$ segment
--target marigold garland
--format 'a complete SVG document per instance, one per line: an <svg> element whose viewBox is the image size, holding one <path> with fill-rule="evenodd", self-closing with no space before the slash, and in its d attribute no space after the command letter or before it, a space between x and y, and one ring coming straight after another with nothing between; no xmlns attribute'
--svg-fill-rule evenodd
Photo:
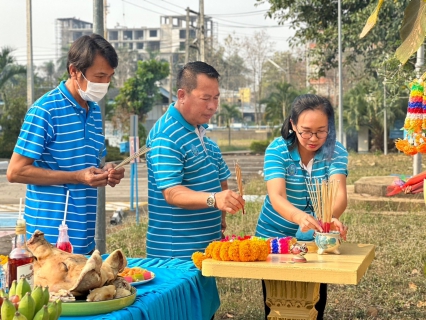
<svg viewBox="0 0 426 320"><path fill-rule="evenodd" d="M202 265L202 261L208 258L211 258L215 260L228 261L242 261L246 262L257 261L265 261L270 252L270 248L266 240L261 238L248 236L240 237L231 236L233 237L228 237L221 241L213 241L206 247L205 253L199 252L193 253L192 258L194 265L201 270Z"/></svg>

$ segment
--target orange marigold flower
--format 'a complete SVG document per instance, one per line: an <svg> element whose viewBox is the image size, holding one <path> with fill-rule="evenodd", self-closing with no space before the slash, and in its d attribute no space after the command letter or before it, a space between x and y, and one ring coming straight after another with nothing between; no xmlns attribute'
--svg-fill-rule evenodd
<svg viewBox="0 0 426 320"><path fill-rule="evenodd" d="M202 261L208 258L206 256L204 253L200 252L196 251L198 252L194 252L191 257L194 264L197 268L201 270L202 268Z"/></svg>
<svg viewBox="0 0 426 320"><path fill-rule="evenodd" d="M240 261L239 252L239 245L241 241L237 240L236 240L232 242L230 247L228 253L229 256L232 261Z"/></svg>
<svg viewBox="0 0 426 320"><path fill-rule="evenodd" d="M221 246L220 253L220 259L223 261L230 261L231 259L229 255L229 249L232 243L233 242L223 242Z"/></svg>
<svg viewBox="0 0 426 320"><path fill-rule="evenodd" d="M239 257L241 261L246 262L250 261L254 261L256 259L252 259L252 245L250 240L244 240L243 242L242 240L239 246Z"/></svg>

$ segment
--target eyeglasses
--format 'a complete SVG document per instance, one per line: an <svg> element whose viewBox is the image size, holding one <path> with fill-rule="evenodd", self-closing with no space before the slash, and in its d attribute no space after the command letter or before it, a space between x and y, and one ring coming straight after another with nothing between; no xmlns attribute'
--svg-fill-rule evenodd
<svg viewBox="0 0 426 320"><path fill-rule="evenodd" d="M303 132L298 131L297 126L296 127L297 131L302 138L305 139L309 139L314 135L316 135L317 139L322 139L326 138L329 133L328 131L316 131L318 132L302 131Z"/></svg>

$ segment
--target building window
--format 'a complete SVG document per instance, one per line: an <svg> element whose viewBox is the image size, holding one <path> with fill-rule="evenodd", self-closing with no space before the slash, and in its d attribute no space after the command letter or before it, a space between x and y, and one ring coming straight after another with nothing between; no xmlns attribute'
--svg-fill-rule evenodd
<svg viewBox="0 0 426 320"><path fill-rule="evenodd" d="M142 42L138 43L137 42L136 47L138 49L144 49L144 43L143 42L141 43Z"/></svg>
<svg viewBox="0 0 426 320"><path fill-rule="evenodd" d="M143 40L143 36L144 36L143 30L137 30L139 31L135 31L135 40Z"/></svg>
<svg viewBox="0 0 426 320"><path fill-rule="evenodd" d="M108 35L109 39L107 39L111 41L115 40L118 40L118 31L109 31Z"/></svg>
<svg viewBox="0 0 426 320"><path fill-rule="evenodd" d="M128 46L129 49L132 50L133 50L133 43L129 43Z"/></svg>
<svg viewBox="0 0 426 320"><path fill-rule="evenodd" d="M186 30L179 30L179 38L182 39L186 39Z"/></svg>
<svg viewBox="0 0 426 320"><path fill-rule="evenodd" d="M160 42L158 41L152 41L147 44L147 50L155 51L159 51L160 47Z"/></svg>
<svg viewBox="0 0 426 320"><path fill-rule="evenodd" d="M74 32L73 35L73 41L77 40L77 39L83 35L82 32Z"/></svg>
<svg viewBox="0 0 426 320"><path fill-rule="evenodd" d="M190 33L190 38L196 38L196 33L194 29L190 29L189 35Z"/></svg>
<svg viewBox="0 0 426 320"><path fill-rule="evenodd" d="M179 50L181 51L185 51L185 42L180 42Z"/></svg>
<svg viewBox="0 0 426 320"><path fill-rule="evenodd" d="M123 40L132 40L133 37L132 32L133 31L124 31L123 34Z"/></svg>
<svg viewBox="0 0 426 320"><path fill-rule="evenodd" d="M157 30L150 30L149 32L149 36L152 37L150 38L157 37Z"/></svg>

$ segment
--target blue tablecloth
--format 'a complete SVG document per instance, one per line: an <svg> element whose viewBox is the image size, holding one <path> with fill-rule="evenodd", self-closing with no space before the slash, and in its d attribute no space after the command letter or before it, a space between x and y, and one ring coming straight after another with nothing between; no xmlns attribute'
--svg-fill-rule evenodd
<svg viewBox="0 0 426 320"><path fill-rule="evenodd" d="M135 302L130 306L110 313L93 316L75 317L67 317L63 316L59 318L65 320L98 319L115 319L154 320L210 320L218 308L220 303L215 278L206 277L202 276L200 271L193 265L192 261L185 261L177 259L169 259L165 260L155 259L144 259L128 258L128 267L140 266L147 269L155 273L155 277L152 281L136 286L137 294Z"/></svg>

